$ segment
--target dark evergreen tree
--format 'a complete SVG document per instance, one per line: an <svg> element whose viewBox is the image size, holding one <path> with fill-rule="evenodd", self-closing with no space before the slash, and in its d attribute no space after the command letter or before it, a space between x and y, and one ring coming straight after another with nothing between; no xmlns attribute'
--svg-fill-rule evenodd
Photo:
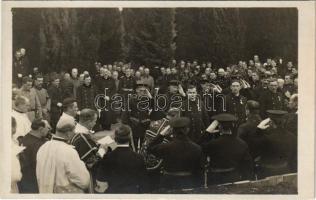
<svg viewBox="0 0 316 200"><path fill-rule="evenodd" d="M209 8L178 8L176 11L177 37L176 42L177 43L176 56L179 59L187 59L191 60L196 59L202 61L211 61L217 65L222 65L234 62L240 58L240 54L243 53L245 37L245 26L240 16L239 9Z"/></svg>
<svg viewBox="0 0 316 200"><path fill-rule="evenodd" d="M142 8L132 9L128 8L123 10L124 25L126 33L125 37L125 41L128 53L127 59L138 65L144 65L148 66L159 65L168 65L173 55L173 35L172 27L173 9L163 9L159 8L155 9L147 9Z"/></svg>

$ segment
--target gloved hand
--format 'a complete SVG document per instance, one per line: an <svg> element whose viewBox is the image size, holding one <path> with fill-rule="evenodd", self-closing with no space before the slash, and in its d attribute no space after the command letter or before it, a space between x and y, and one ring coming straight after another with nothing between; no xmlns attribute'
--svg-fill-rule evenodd
<svg viewBox="0 0 316 200"><path fill-rule="evenodd" d="M256 127L262 130L264 130L268 128L269 127L271 126L269 124L271 120L270 118L267 118L265 119L259 123L260 124Z"/></svg>
<svg viewBox="0 0 316 200"><path fill-rule="evenodd" d="M216 130L216 129L219 124L220 123L216 120L214 120L206 130L206 131L210 133L215 133L220 131L218 130Z"/></svg>

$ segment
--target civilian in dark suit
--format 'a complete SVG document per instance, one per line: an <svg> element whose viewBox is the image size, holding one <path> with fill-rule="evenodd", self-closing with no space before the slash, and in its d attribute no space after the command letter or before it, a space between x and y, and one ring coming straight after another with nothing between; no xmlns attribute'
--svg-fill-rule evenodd
<svg viewBox="0 0 316 200"><path fill-rule="evenodd" d="M117 143L117 148L112 151L107 153L102 159L98 169L97 174L96 180L97 185L95 189L99 193L143 193L146 185L146 169L144 161L142 156L132 151L129 145L130 137L130 129L125 125L123 125L115 131L115 140Z"/></svg>

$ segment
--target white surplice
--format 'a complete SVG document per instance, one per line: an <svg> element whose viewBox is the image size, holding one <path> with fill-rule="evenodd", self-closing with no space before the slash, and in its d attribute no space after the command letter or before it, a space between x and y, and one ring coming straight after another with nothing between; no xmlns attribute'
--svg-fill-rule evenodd
<svg viewBox="0 0 316 200"><path fill-rule="evenodd" d="M22 113L15 111L17 110L12 110L12 117L14 117L16 121L16 132L13 136L13 137L15 140L19 137L21 136L25 136L27 133L31 131L31 122L28 117L26 113Z"/></svg>
<svg viewBox="0 0 316 200"><path fill-rule="evenodd" d="M50 140L40 147L37 154L37 159L36 172L38 183L40 193L57 193L61 192L70 193L78 193L88 188L90 181L90 176L88 171L83 161L81 161L77 152L74 147L70 145L63 141L54 140ZM58 138L56 135L52 137ZM78 190L74 190L75 187Z"/></svg>
<svg viewBox="0 0 316 200"><path fill-rule="evenodd" d="M57 123L56 127L59 127L61 121L68 121L72 123L70 124L76 124L75 118L72 116L64 112L63 112Z"/></svg>

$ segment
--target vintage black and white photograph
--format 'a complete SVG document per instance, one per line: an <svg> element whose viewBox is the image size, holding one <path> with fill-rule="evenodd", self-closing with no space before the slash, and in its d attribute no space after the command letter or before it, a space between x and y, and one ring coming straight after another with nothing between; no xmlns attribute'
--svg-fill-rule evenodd
<svg viewBox="0 0 316 200"><path fill-rule="evenodd" d="M298 131L298 108L299 96L298 87L299 79L305 79L298 73L303 67L299 61L299 9L294 7L139 7L117 6L113 7L21 7L11 8L12 24L12 52L7 52L12 60L10 67L12 74L11 94L11 113L6 114L11 126L11 182L10 193L29 194L237 194L265 194L298 195L298 134L311 134Z"/></svg>

